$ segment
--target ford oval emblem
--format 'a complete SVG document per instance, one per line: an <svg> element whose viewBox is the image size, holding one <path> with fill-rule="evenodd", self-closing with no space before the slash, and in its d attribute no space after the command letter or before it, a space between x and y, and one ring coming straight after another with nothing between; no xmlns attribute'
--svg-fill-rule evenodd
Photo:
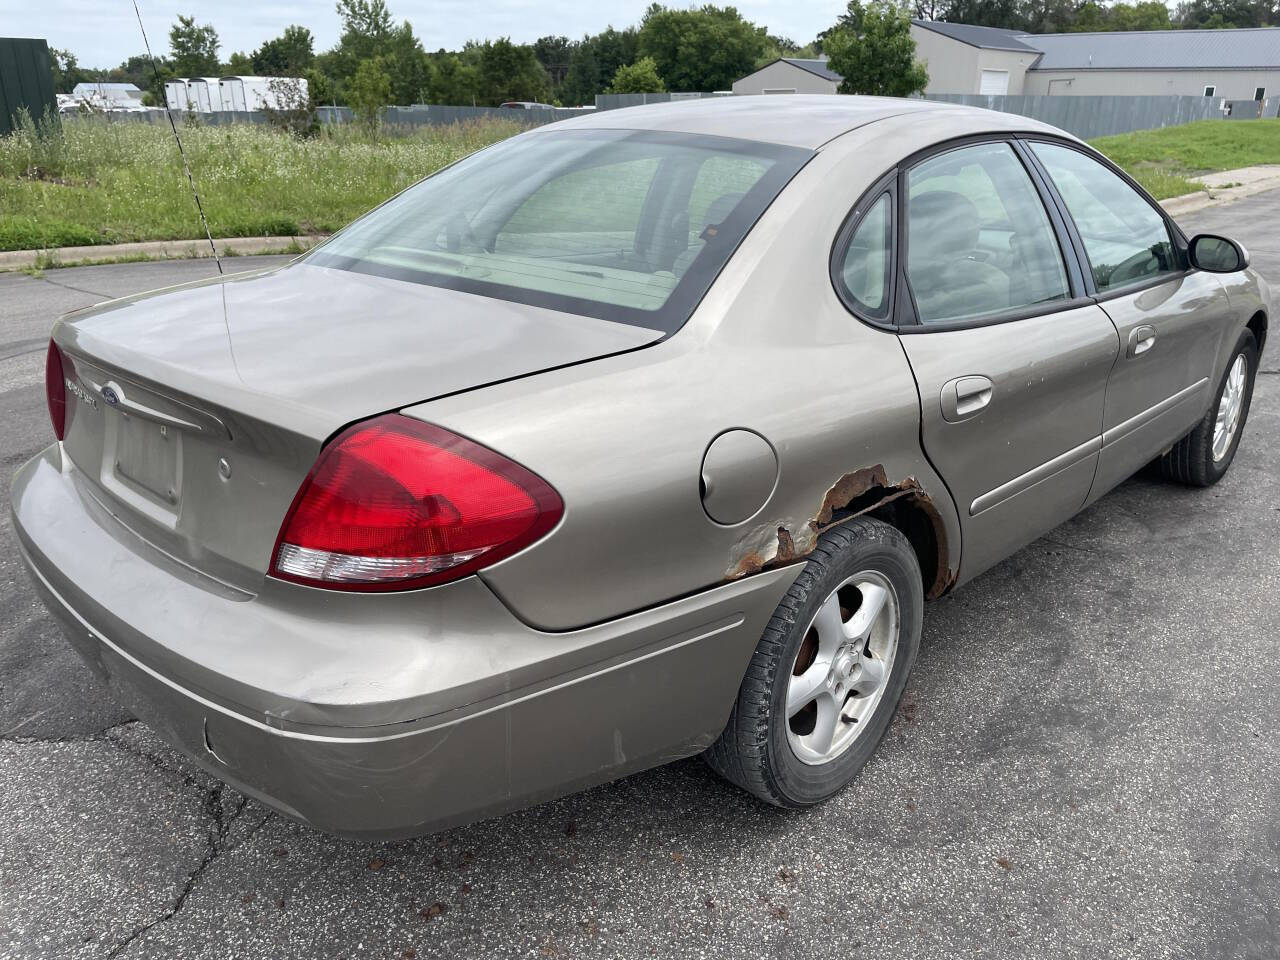
<svg viewBox="0 0 1280 960"><path fill-rule="evenodd" d="M118 405L120 398L116 390L112 386L108 385L103 387L102 394L104 401L109 405L114 407Z"/></svg>

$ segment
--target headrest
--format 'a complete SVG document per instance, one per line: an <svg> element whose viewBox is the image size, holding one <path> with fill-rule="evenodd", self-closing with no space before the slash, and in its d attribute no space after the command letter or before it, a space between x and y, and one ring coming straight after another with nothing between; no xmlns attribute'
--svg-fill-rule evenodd
<svg viewBox="0 0 1280 960"><path fill-rule="evenodd" d="M976 205L963 194L946 190L931 190L909 198L909 260L953 259L966 256L975 250L979 241L980 219Z"/></svg>
<svg viewBox="0 0 1280 960"><path fill-rule="evenodd" d="M744 197L744 192L730 192L721 195L711 202L706 209L700 231L706 227L719 225L727 219Z"/></svg>

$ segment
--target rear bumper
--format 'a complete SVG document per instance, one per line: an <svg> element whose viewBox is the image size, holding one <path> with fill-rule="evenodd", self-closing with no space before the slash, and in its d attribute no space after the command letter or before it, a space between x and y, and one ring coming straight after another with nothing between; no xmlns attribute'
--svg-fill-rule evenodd
<svg viewBox="0 0 1280 960"><path fill-rule="evenodd" d="M267 580L255 595L217 584L154 550L107 513L55 444L19 470L13 481L13 513L22 553L44 600L73 645L142 720L214 775L282 812L326 831L375 838L411 836L506 812L702 750L720 733L759 635L798 569L776 570L601 625L565 633L543 633L520 623L476 577L441 587L398 595L337 595Z"/></svg>

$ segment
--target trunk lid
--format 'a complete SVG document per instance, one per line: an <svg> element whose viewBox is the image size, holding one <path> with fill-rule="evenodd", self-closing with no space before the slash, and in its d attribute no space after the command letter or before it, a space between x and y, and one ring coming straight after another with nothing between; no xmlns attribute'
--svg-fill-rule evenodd
<svg viewBox="0 0 1280 960"><path fill-rule="evenodd" d="M68 415L64 450L88 482L88 491L139 536L192 567L244 590L257 590L288 506L326 439L353 421L434 398L636 348L661 339L661 332L421 285L300 263L269 272L216 279L103 304L63 319L53 334L63 352Z"/></svg>

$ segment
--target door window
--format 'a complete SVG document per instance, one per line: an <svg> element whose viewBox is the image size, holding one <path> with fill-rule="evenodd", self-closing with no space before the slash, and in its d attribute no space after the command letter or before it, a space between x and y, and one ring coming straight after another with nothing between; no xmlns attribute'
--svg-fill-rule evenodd
<svg viewBox="0 0 1280 960"><path fill-rule="evenodd" d="M1050 220L1031 179L1008 143L981 144L949 151L923 161L908 173L907 274L920 321L925 324L984 318L1068 298L1069 288L1061 252Z"/></svg>
<svg viewBox="0 0 1280 960"><path fill-rule="evenodd" d="M859 312L872 319L884 319L888 313L888 302L891 238L890 194L886 192L869 208L850 239L840 272L840 281Z"/></svg>
<svg viewBox="0 0 1280 960"><path fill-rule="evenodd" d="M1216 87L1213 85L1205 85L1204 90L1204 97L1212 97L1215 95Z"/></svg>
<svg viewBox="0 0 1280 960"><path fill-rule="evenodd" d="M1257 101L1261 101L1265 99L1265 87L1255 87L1254 100Z"/></svg>
<svg viewBox="0 0 1280 960"><path fill-rule="evenodd" d="M1031 147L1046 168L1068 209L1081 236L1098 291L1111 291L1180 270L1165 219L1152 205L1119 176L1096 160L1074 149L1047 143L1035 143Z"/></svg>

